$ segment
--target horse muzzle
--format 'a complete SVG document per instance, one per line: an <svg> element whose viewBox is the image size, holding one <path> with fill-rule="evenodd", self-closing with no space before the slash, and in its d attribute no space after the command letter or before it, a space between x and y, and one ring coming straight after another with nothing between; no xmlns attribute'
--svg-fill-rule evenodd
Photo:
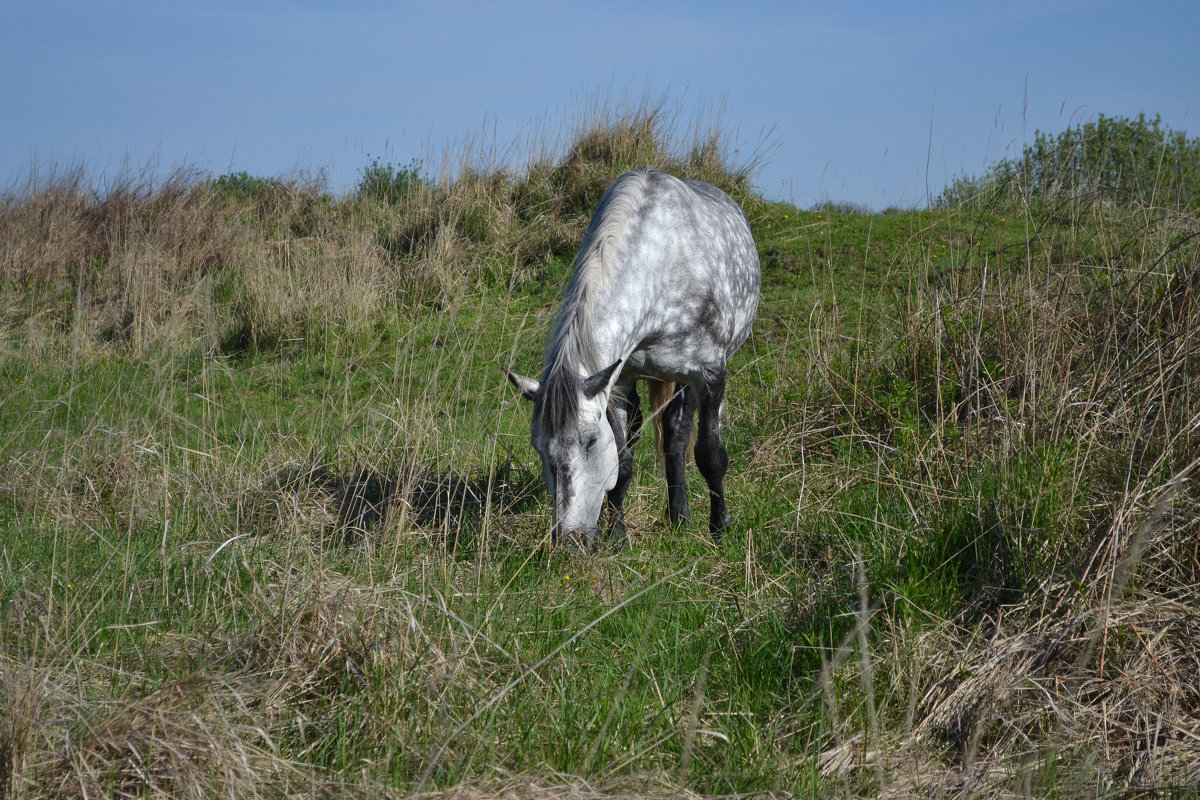
<svg viewBox="0 0 1200 800"><path fill-rule="evenodd" d="M598 526L587 527L568 527L556 522L551 529L551 544L556 547L562 545L583 550L587 550L594 546L597 540L599 531Z"/></svg>

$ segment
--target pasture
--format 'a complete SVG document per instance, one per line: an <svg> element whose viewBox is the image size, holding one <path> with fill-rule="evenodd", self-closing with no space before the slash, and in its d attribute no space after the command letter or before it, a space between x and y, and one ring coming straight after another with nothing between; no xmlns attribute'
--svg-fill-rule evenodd
<svg viewBox="0 0 1200 800"><path fill-rule="evenodd" d="M1194 471L1200 452L1200 225L1195 206L1166 195L1112 200L1093 186L989 193L968 181L930 207L873 214L834 205L804 210L758 197L719 131L681 134L648 108L578 120L565 150L516 170L488 167L468 153L446 174L374 161L356 192L333 198L318 179L203 175L127 176L95 191L79 170L40 175L4 195L0 227L0 797L478 797L857 796L1096 796L1147 790L1195 796L1200 778L1200 536ZM591 210L614 177L644 162L716 184L744 206L760 253L763 289L753 335L730 363L724 426L732 525L716 546L700 512L683 528L667 523L665 481L649 435L639 445L625 516L630 545L587 552L548 546L551 510L529 434L530 412L503 372L539 373L542 345ZM704 480L688 465L690 501L707 509Z"/></svg>

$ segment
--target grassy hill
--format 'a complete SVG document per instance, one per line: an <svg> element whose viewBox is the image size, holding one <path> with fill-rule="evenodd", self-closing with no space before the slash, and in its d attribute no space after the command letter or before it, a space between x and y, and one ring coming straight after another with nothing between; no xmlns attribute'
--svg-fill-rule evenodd
<svg viewBox="0 0 1200 800"><path fill-rule="evenodd" d="M1200 564L1195 470L1200 444L1200 224L1190 190L1110 195L1103 180L1028 183L1014 165L955 184L933 208L877 215L770 203L758 197L718 131L680 133L652 107L582 118L565 149L516 169L484 168L469 154L442 174L374 161L348 196L329 196L319 181L179 172L162 179L130 175L97 190L80 170L33 176L0 204L0 797L406 796L655 797L777 792L804 795L1094 796L1145 790L1195 794L1200 777ZM731 365L726 426L733 530L715 547L700 524L673 530L665 521L665 487L649 441L642 444L627 513L631 547L585 554L547 546L550 513L522 404L501 369L537 373L542 341L590 212L612 178L645 162L721 185L747 209L763 262L763 295L754 335ZM703 503L703 480L691 474L693 502Z"/></svg>

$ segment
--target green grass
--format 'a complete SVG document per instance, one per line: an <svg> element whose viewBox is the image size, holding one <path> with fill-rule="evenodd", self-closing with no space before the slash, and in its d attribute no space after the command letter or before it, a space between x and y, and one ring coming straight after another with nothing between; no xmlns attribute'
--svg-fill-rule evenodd
<svg viewBox="0 0 1200 800"><path fill-rule="evenodd" d="M426 250L381 255L374 245L408 223L423 190L454 199L463 188L420 185L393 201L320 198L241 175L229 189L236 211L195 213L200 225L238 224L206 274L162 281L164 296L127 299L128 326L110 328L104 275L6 276L0 410L0 680L5 688L0 757L34 785L74 796L126 787L137 796L270 795L323 788L373 798L433 789L588 784L659 797L682 789L713 796L778 789L804 795L935 792L976 758L995 767L978 791L995 793L1024 780L1027 794L1090 794L1087 785L1139 786L1122 765L1132 737L1098 749L1089 728L1055 729L1028 694L995 687L1106 685L1112 708L1138 708L1136 652L1170 669L1188 617L1171 616L1147 648L1088 649L1081 628L1136 641L1122 621L1195 602L1196 573L1186 549L1196 494L1183 480L1196 451L1195 340L1179 334L1196 321L1194 221L1136 208L1115 219L1103 208L1051 220L1010 207L929 210L877 215L799 209L744 197L763 262L763 296L753 337L731 363L726 431L733 527L718 547L698 524L674 528L665 521L663 481L647 435L628 502L629 549L584 553L548 547L549 507L528 438L528 409L502 376L506 367L533 374L569 261L549 245L527 263L496 261L509 232L467 225L464 270L420 274ZM992 674L1001 651L1021 641L1077 644L1076 673L1047 673L1045 664L987 686L995 716L951 715L953 694ZM524 178L472 176L473 202L505 218L505 202L557 186L576 172L545 164ZM346 492L369 483L410 487L362 531L338 523ZM475 492L424 517L415 491L433 484ZM1054 696L1082 720L1097 718L1093 694ZM1153 540L1158 558L1126 575L1121 559ZM1135 712L1104 712L1111 730L1136 731ZM603 181L585 169L567 199L574 203ZM702 520L705 488L693 469L688 492ZM317 284L346 292L296 299L294 292ZM421 274L436 288L409 302ZM575 222L537 218L560 235Z"/></svg>
<svg viewBox="0 0 1200 800"><path fill-rule="evenodd" d="M152 687L181 672L242 667L226 652L247 628L285 629L312 582L331 576L367 588L374 602L403 609L430 641L413 641L411 660L372 657L360 641L362 662L330 667L314 695L289 701L306 724L283 725L276 741L286 756L333 774L375 763L372 774L403 789L418 786L435 754L442 753L429 777L443 787L501 769L615 778L642 772L675 774L688 751L687 786L715 795L798 784L807 775L821 710L814 701L823 655L854 625L855 586L837 580L814 606L804 596L815 580L791 551L824 547L832 568L858 553L871 567L870 581L904 615L910 603L928 615L948 615L959 596L954 576L914 583L913 568L947 567L933 544L912 553L902 491L881 499L877 482L852 488L834 513L796 513L800 477L772 463L753 467L747 450L771 434L791 436L759 398L784 383L784 401L797 399L787 379L810 368L799 345L806 333L771 323L810 303L796 283L826 303L851 308L838 330L852 330L911 281L889 248L920 246L927 221L917 215L849 220L774 208L776 218L759 223L760 240L806 265L805 273L768 260L762 326L733 367L730 395L731 498L739 523L718 549L698 529L670 530L662 520L661 482L648 444L642 447L631 511L635 544L625 553L586 557L543 549L546 510L489 520L490 536L463 556L421 531L389 526L354 547L332 546L319 528L248 529L235 513L241 493L270 490L262 478L289 462L322 461L348 472L361 464L381 465L402 452L435 464L468 468L509 453L536 473L526 442L527 411L504 383L500 367L536 365L549 294L532 298L488 292L465 298L450 314L403 316L369 338L302 343L279 352L212 357L196 352L163 364L139 363L108 353L6 366L6 379L20 387L4 407L5 454L37 453L23 498L7 503L19 546L6 546L5 604L32 593L46 596L59 633L48 643L120 673L144 662L136 680ZM60 496L76 513L39 512L30 494ZM381 648L401 633L382 623ZM841 457L851 469L862 455L850 451ZM834 240L837 254L822 262L821 252ZM833 528L810 539L807 526ZM836 467L821 458L814 474ZM692 713L703 733L688 732Z"/></svg>
<svg viewBox="0 0 1200 800"><path fill-rule="evenodd" d="M488 539L463 557L423 531L390 527L349 548L330 543L320 530L246 529L236 513L240 495L270 490L265 477L288 462L322 459L345 472L407 452L422 461L465 469L511 453L531 471L526 410L504 383L501 366L536 363L545 326L529 319L547 304L482 294L448 314L406 320L353 347L335 340L286 352L215 358L197 352L162 364L134 362L120 355L80 353L63 361L6 362L4 379L15 387L2 411L7 476L4 605L9 609L36 595L53 621L51 631L7 630L10 646L53 648L117 675L109 693L138 693L188 671L234 670L241 665L226 652L246 629L284 627L307 592L278 585L288 573L336 575L406 608L434 643L414 643L416 663L363 663L334 673L318 696L292 701L316 727L310 733L285 727L277 742L287 756L335 773L371 760L398 787L415 787L432 753L446 745L434 782L446 786L501 766L509 771L611 776L678 769L689 710L700 704L700 726L715 733L693 736L691 785L709 792L735 792L771 784L790 770L775 740L793 676L783 630L765 644L752 630L761 614L777 629L779 612L763 604L761 566L748 573L721 555L743 551L749 536L774 549L773 536L743 525L716 551L699 530L672 531L661 521L661 484L648 443L642 448L634 508L636 544L628 553L586 557L544 550L544 507L519 519L495 516ZM454 731L493 693L514 680L516 685L463 731ZM778 505L744 510L746 519L766 523L783 511ZM382 717L361 737L363 703Z"/></svg>

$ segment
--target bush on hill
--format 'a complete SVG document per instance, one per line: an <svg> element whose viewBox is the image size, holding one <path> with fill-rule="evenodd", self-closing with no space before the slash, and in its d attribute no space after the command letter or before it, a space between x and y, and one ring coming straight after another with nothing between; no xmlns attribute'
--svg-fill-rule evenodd
<svg viewBox="0 0 1200 800"><path fill-rule="evenodd" d="M1072 127L1056 135L1038 131L1019 159L1003 159L980 177L963 176L950 184L934 202L939 207L1008 205L1019 199L1049 211L1072 204L1105 202L1119 206L1138 205L1200 210L1200 139L1163 126L1160 116L1110 117L1101 114L1094 120Z"/></svg>

